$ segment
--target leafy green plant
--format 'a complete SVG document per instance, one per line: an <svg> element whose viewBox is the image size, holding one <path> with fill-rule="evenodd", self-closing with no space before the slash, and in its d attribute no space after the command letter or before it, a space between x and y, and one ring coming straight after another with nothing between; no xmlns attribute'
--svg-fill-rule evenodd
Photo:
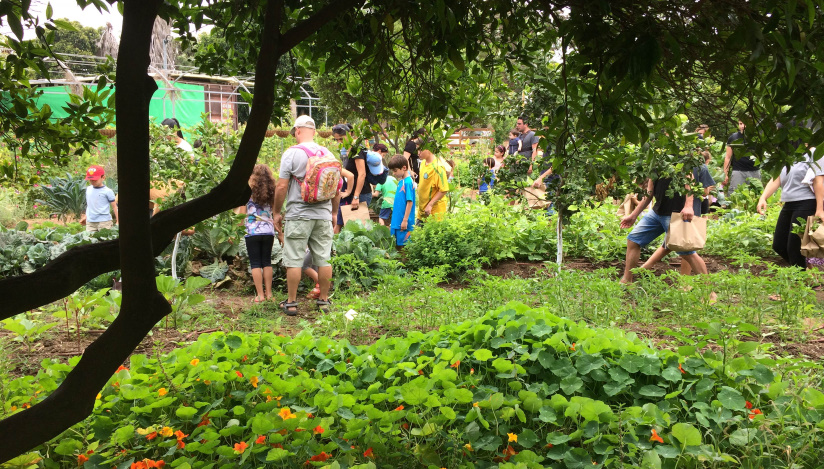
<svg viewBox="0 0 824 469"><path fill-rule="evenodd" d="M13 340L23 343L30 354L32 351L32 345L43 337L44 333L56 325L56 323L39 323L29 319L22 315L15 316L17 317L7 319L3 321L3 328L16 334Z"/></svg>
<svg viewBox="0 0 824 469"><path fill-rule="evenodd" d="M65 318L66 322L66 331L69 336L72 327L70 323L71 317L74 317L74 327L76 334L76 341L79 349L80 343L80 333L86 321L93 318L94 319L101 320L109 317L111 305L104 298L109 291L108 287L89 294L82 291L76 292L69 296L63 299L64 307L54 314L53 316L57 318Z"/></svg>
<svg viewBox="0 0 824 469"><path fill-rule="evenodd" d="M194 235L192 237L192 242L195 248L211 258L214 262L218 262L225 258L233 257L238 254L238 244L236 240L242 238L237 235L234 225L238 222L230 218L218 217L217 221L210 221L204 222L196 226Z"/></svg>
<svg viewBox="0 0 824 469"><path fill-rule="evenodd" d="M683 346L676 351L655 349L617 329L595 329L514 302L478 319L435 331L379 340L370 346L357 346L304 332L294 337L218 333L200 336L192 346L153 357L133 355L104 388L90 418L36 451L50 458L47 464L73 465L82 453L90 464L123 465L147 459L178 467L206 468L216 464L249 469L263 465L380 465L388 467L567 467L704 467L712 459L717 467L786 467L787 460L794 467L815 467L822 455L824 394L810 386L809 372L822 370L815 362L764 359L748 342L735 343L735 357L722 364L716 353ZM76 360L66 365L46 359L38 378L14 380L6 402L17 409L40 401L58 386Z"/></svg>
<svg viewBox="0 0 824 469"><path fill-rule="evenodd" d="M86 191L87 183L82 176L76 176L66 172L65 177L56 177L51 179L49 185L42 187L43 199L38 199L37 202L43 204L52 211L51 216L58 216L58 219L66 221L69 216L79 219L86 209Z"/></svg>
<svg viewBox="0 0 824 469"><path fill-rule="evenodd" d="M384 275L403 273L402 265L395 259L394 238L387 227L368 222L350 221L336 237L333 242L333 247L335 254L330 261L334 271L333 281L335 289L343 287L357 290L373 286Z"/></svg>
<svg viewBox="0 0 824 469"><path fill-rule="evenodd" d="M173 317L173 328L178 328L178 319L185 321L190 320L189 311L196 305L206 300L204 296L195 292L200 289L211 283L211 279L200 277L189 277L184 281L167 276L157 276L156 281L158 290L166 299L172 307L172 312L166 316L166 327L168 328L169 315Z"/></svg>

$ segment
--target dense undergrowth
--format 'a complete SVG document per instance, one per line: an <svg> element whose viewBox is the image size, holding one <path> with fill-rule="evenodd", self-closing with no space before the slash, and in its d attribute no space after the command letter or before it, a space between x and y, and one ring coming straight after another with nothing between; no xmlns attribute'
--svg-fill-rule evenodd
<svg viewBox="0 0 824 469"><path fill-rule="evenodd" d="M446 326L437 331L380 340L367 347L302 333L293 338L268 334L218 333L201 336L196 343L161 357L133 356L128 367L121 367L98 397L93 415L36 452L44 467L127 467L142 460L163 461L167 467L294 467L306 465L333 467L570 467L816 467L821 457L824 396L819 390L818 364L769 359L755 343L731 338L720 351L686 346L673 351L653 349L621 330L594 328L513 302L474 321ZM72 366L45 360L39 376L15 380L4 389L5 413L36 403L57 387Z"/></svg>

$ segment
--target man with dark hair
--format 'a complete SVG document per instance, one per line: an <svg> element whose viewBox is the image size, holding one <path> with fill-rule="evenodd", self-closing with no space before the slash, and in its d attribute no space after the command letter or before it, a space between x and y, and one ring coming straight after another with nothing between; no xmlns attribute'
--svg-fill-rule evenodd
<svg viewBox="0 0 824 469"><path fill-rule="evenodd" d="M419 128L412 133L411 137L407 142L404 148L403 155L407 160L407 167L411 174L411 178L417 183L420 164L420 161L418 151L423 142L423 138L426 132L426 128Z"/></svg>
<svg viewBox="0 0 824 469"><path fill-rule="evenodd" d="M520 134L521 142L522 140L521 151L517 153L525 158L529 158L529 166L527 174L531 174L533 170L533 166L538 154L537 150L539 137L535 135L535 132L530 129L528 124L529 122L525 116L522 116L517 119L516 129Z"/></svg>
<svg viewBox="0 0 824 469"><path fill-rule="evenodd" d="M728 194L731 194L737 186L745 183L749 178L760 179L761 176L753 156L741 156L735 159L732 144L738 142L735 146L742 146L748 143L745 133L746 125L742 119L738 119L738 131L734 133L728 138L726 146L726 152L723 170L725 177L723 184L728 188ZM746 151L742 149L741 152ZM732 171L730 172L730 166Z"/></svg>

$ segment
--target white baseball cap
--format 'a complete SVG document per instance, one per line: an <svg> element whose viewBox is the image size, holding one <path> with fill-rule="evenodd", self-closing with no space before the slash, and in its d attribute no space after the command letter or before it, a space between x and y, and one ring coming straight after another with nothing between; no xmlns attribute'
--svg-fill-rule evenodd
<svg viewBox="0 0 824 469"><path fill-rule="evenodd" d="M299 127L315 129L315 123L313 119L307 115L301 115L296 119L290 132L292 136L295 136L296 129Z"/></svg>

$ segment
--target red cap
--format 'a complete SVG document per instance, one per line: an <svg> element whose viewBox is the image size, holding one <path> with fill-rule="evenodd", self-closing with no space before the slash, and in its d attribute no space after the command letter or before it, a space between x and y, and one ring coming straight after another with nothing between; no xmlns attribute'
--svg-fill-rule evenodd
<svg viewBox="0 0 824 469"><path fill-rule="evenodd" d="M96 165L92 165L87 171L86 175L85 180L95 181L101 178L105 175L105 171L103 167Z"/></svg>

